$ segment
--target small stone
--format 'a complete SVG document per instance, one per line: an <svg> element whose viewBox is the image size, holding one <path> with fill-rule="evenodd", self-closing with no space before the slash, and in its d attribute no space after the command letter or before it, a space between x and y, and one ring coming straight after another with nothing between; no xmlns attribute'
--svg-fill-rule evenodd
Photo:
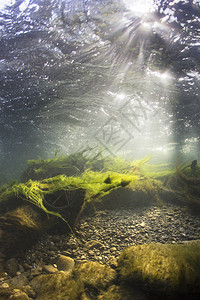
<svg viewBox="0 0 200 300"><path fill-rule="evenodd" d="M69 256L71 255L71 251L67 251L65 250L61 252L62 255Z"/></svg>
<svg viewBox="0 0 200 300"><path fill-rule="evenodd" d="M101 242L93 240L92 240L88 242L87 242L85 246L89 249L95 249L93 248L99 249L103 247L101 246L103 246Z"/></svg>
<svg viewBox="0 0 200 300"><path fill-rule="evenodd" d="M9 288L9 284L5 282L0 286L2 288Z"/></svg>
<svg viewBox="0 0 200 300"><path fill-rule="evenodd" d="M118 249L115 247L114 247L110 248L111 253L112 252L114 252Z"/></svg>
<svg viewBox="0 0 200 300"><path fill-rule="evenodd" d="M77 245L75 243L71 243L73 244L70 244L70 248L73 249L77 249Z"/></svg>
<svg viewBox="0 0 200 300"><path fill-rule="evenodd" d="M13 291L14 293L8 298L11 300L28 300L30 299L26 293L20 290L16 289L14 289Z"/></svg>
<svg viewBox="0 0 200 300"><path fill-rule="evenodd" d="M70 271L72 268L73 270L73 268L75 264L74 260L70 257L62 255L60 255L57 260L56 262L58 270L63 271Z"/></svg>
<svg viewBox="0 0 200 300"><path fill-rule="evenodd" d="M25 270L26 271L30 270L32 268L31 265L30 265L26 263L24 263L23 266Z"/></svg>
<svg viewBox="0 0 200 300"><path fill-rule="evenodd" d="M94 251L90 250L88 251L88 255L93 256L95 255Z"/></svg>
<svg viewBox="0 0 200 300"><path fill-rule="evenodd" d="M146 227L144 226L146 225L145 222L144 222L140 223L141 228L142 227Z"/></svg>
<svg viewBox="0 0 200 300"><path fill-rule="evenodd" d="M87 258L86 260L82 260L81 263L87 263L88 262Z"/></svg>
<svg viewBox="0 0 200 300"><path fill-rule="evenodd" d="M50 274L58 272L58 269L51 265L45 265L44 264L43 269L46 273Z"/></svg>
<svg viewBox="0 0 200 300"><path fill-rule="evenodd" d="M108 264L109 264L111 268L117 268L118 265L117 260L114 256L111 256L109 259Z"/></svg>
<svg viewBox="0 0 200 300"><path fill-rule="evenodd" d="M3 273L1 273L2 278L1 276L0 281L0 282L6 280L4 279L8 279L11 277L5 272Z"/></svg>
<svg viewBox="0 0 200 300"><path fill-rule="evenodd" d="M31 269L31 271L30 275L33 276L37 276L41 274L42 272L42 268L41 267L37 267L33 269Z"/></svg>
<svg viewBox="0 0 200 300"><path fill-rule="evenodd" d="M100 256L96 256L96 257L98 261L102 261L103 259L103 257L99 255Z"/></svg>
<svg viewBox="0 0 200 300"><path fill-rule="evenodd" d="M23 291L30 297L35 299L36 297L36 292L32 289L30 285L27 285L23 287Z"/></svg>

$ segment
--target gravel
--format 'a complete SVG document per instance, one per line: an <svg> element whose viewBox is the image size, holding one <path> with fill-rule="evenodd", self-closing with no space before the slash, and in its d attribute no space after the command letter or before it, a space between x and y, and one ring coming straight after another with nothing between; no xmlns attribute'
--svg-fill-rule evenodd
<svg viewBox="0 0 200 300"><path fill-rule="evenodd" d="M84 216L74 230L75 234L50 235L42 237L38 243L27 252L23 260L23 265L36 266L42 262L47 263L54 263L59 254L70 256L77 262L82 262L86 260L97 261L104 264L112 264L118 257L123 248L132 245L137 245L147 243L181 243L192 240L200 239L200 215L195 215L188 207L184 207L168 204L166 206L140 207L135 209L119 210L110 210L98 211L92 216Z"/></svg>

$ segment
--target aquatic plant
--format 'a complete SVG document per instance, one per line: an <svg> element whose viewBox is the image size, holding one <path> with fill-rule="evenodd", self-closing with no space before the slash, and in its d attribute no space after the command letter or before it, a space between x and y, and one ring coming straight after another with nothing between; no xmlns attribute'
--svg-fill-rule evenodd
<svg viewBox="0 0 200 300"><path fill-rule="evenodd" d="M104 159L103 159L101 150L97 150L97 151L93 148L87 148L82 151L63 156L59 156L55 155L52 159L46 159L44 160L39 157L37 160L28 160L27 162L28 166L26 170L22 173L22 181L25 182L30 179L35 180L39 180L56 176L57 175L64 174L68 176L79 175L89 168L95 171L99 171L103 169L103 163Z"/></svg>
<svg viewBox="0 0 200 300"><path fill-rule="evenodd" d="M48 199L48 196L57 192L66 191L66 192L74 190L75 191L81 189L85 190L86 194L85 201L90 201L96 198L100 198L107 194L112 190L120 187L128 185L129 183L138 179L138 176L134 175L122 174L110 171L102 173L98 172L94 172L90 170L86 170L81 176L71 177L73 176L60 175L50 178L45 179L40 181L34 181L30 179L27 183L19 183L15 184L11 187L9 187L0 194L0 201L5 201L11 198L17 197L29 202L37 206L48 214L51 214L61 218L66 222L61 213L60 213L55 210L49 210L45 204L45 199ZM110 178L110 183L105 182L108 177ZM68 204L66 198L66 207Z"/></svg>
<svg viewBox="0 0 200 300"><path fill-rule="evenodd" d="M26 183L14 183L13 185L2 188L0 192L0 201L4 201L10 199L19 198L29 202L37 206L48 214L52 214L66 221L62 209L68 210L74 200L76 193L84 190L84 205L88 202L93 202L99 200L113 190L122 187L127 187L132 190L141 192L157 201L157 203L161 203L159 194L163 189L164 185L171 189L170 184L165 183L170 181L170 178L174 177L178 178L176 171L167 165L150 165L149 162L152 156L147 156L140 160L128 161L119 157L103 157L102 152L92 153L88 149L81 152L64 157L57 157L43 161L42 159L29 161L30 170L34 176L39 174L41 178L42 174L48 177L38 180L29 179ZM72 176L64 174L68 168L75 165L79 173ZM96 166L96 162L101 171L97 171L91 170ZM49 176L54 172L60 174L55 176ZM90 169L84 169L89 165Z"/></svg>
<svg viewBox="0 0 200 300"><path fill-rule="evenodd" d="M35 180L41 180L47 178L53 177L59 175L64 174L68 176L77 176L81 174L86 170L89 169L93 171L98 171L102 172L111 171L121 173L127 173L131 174L135 170L140 173L143 167L151 158L151 156L147 156L142 159L132 161L126 160L118 156L108 156L104 155L102 150L97 149L93 148L87 148L82 151L67 155L58 157L57 155L51 159L42 160L40 157L36 160L27 160L28 167L24 172L22 176L22 181L25 182L30 179Z"/></svg>

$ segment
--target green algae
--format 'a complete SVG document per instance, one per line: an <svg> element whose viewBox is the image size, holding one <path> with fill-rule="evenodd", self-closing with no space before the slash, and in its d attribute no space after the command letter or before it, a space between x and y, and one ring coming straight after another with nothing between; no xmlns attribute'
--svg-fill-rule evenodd
<svg viewBox="0 0 200 300"><path fill-rule="evenodd" d="M37 160L28 160L27 162L28 166L26 170L22 173L22 182L26 181L30 179L35 180L41 180L47 178L54 177L58 175L64 174L68 176L79 175L83 173L88 168L94 171L99 171L103 169L103 163L106 159L103 156L102 151L94 151L96 150L91 148L87 148L82 151L70 154L57 157L57 155L51 159L46 159L44 160L39 157Z"/></svg>
<svg viewBox="0 0 200 300"><path fill-rule="evenodd" d="M141 192L150 197L155 198L158 204L162 204L159 194L164 188L164 186L170 190L179 191L182 186L180 183L180 172L168 165L154 165L148 164L152 156L147 156L139 160L129 161L119 157L108 157L104 156L102 151L93 152L93 149L84 149L83 151L61 157L56 156L52 159L43 160L40 158L37 160L32 160L28 162L28 167L23 176L24 179L29 177L28 181L19 183L17 182L1 187L0 192L0 202L13 198L19 198L29 202L37 206L48 214L59 217L65 221L61 212L46 204L46 200L50 196L59 198L59 193L63 191L69 194L74 191L75 192L81 189L85 191L85 202L93 202L104 197L114 190L123 187L127 187L132 190ZM189 171L189 165L184 168L183 179ZM187 195L190 202L192 195L190 198L191 188ZM195 170L199 170L198 164ZM194 181L197 178L189 178ZM67 201L63 206L67 206Z"/></svg>
<svg viewBox="0 0 200 300"><path fill-rule="evenodd" d="M88 169L92 171L99 172L104 172L109 171L121 173L127 173L131 174L136 170L141 172L142 167L153 157L151 156L147 156L142 159L138 160L129 161L122 158L118 156L105 156L102 150L95 151L93 148L89 148L82 151L64 156L56 157L49 159L44 160L40 158L36 160L30 160L27 162L28 166L26 170L23 173L22 178L22 182L30 180L28 179L37 180L41 180L47 178L54 177L58 175L64 174L68 176L78 176Z"/></svg>
<svg viewBox="0 0 200 300"><path fill-rule="evenodd" d="M86 190L86 196L85 201L91 201L96 198L100 198L109 193L110 191L119 187L128 185L129 183L138 179L138 176L134 175L122 174L114 172L108 171L103 173L86 170L81 176L75 177L63 175L60 175L42 180L36 180L34 181L30 179L27 183L18 183L14 185L3 190L0 196L1 201L5 201L11 198L17 197L29 202L37 206L48 214L52 214L53 215L59 217L65 221L61 214L56 211L49 210L44 204L44 200L50 195L56 192L61 191L68 191L82 189ZM109 175L110 180L109 184L105 182Z"/></svg>

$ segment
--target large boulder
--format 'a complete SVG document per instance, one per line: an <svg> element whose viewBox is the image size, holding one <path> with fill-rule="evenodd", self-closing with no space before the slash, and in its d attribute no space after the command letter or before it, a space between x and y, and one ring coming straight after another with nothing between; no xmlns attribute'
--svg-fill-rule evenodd
<svg viewBox="0 0 200 300"><path fill-rule="evenodd" d="M128 247L121 253L118 266L121 280L145 290L156 295L160 294L163 298L180 299L176 297L180 297L184 299L197 299L200 295L200 240L183 244L147 244Z"/></svg>

